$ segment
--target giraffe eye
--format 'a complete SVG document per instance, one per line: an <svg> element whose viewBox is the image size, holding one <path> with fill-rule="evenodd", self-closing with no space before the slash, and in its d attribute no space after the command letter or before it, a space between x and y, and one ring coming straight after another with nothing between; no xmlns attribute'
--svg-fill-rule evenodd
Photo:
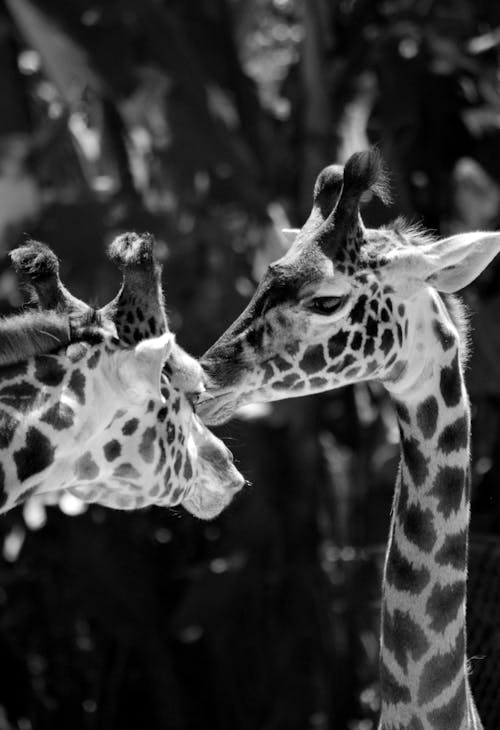
<svg viewBox="0 0 500 730"><path fill-rule="evenodd" d="M345 296L334 297L330 296L326 296L322 297L317 297L311 300L309 305L310 309L316 313L324 315L329 315L337 311L345 304L347 297Z"/></svg>

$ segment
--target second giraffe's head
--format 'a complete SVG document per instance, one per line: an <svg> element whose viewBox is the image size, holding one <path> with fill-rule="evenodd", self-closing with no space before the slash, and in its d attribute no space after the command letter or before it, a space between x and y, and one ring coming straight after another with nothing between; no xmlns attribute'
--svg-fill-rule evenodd
<svg viewBox="0 0 500 730"><path fill-rule="evenodd" d="M59 263L54 253L45 245L31 241L11 252L13 264L33 311L0 322L0 512L31 495L56 490L67 491L85 501L120 509L134 509L150 505L173 506L181 504L195 516L209 520L221 512L245 483L234 464L231 452L201 421L195 412L194 404L205 383L200 364L179 347L169 329L164 309L159 266L154 257L152 236L128 233L118 237L111 245L110 256L122 269L123 281L117 296L97 312L71 294L59 279Z"/></svg>
<svg viewBox="0 0 500 730"><path fill-rule="evenodd" d="M267 401L319 392L368 379L377 379L398 393L410 388L422 375L435 346L460 348L457 309L449 297L442 298L438 293L451 294L473 281L500 249L500 233L467 233L438 241L419 229L398 222L387 228L371 229L364 227L359 211L361 197L371 190L385 201L388 189L383 165L377 150L353 154L344 167L330 166L321 172L315 184L313 209L303 229L286 232L293 242L285 256L270 265L247 308L205 355L202 363L211 385L199 412L208 424L228 420L237 408L250 402Z"/></svg>

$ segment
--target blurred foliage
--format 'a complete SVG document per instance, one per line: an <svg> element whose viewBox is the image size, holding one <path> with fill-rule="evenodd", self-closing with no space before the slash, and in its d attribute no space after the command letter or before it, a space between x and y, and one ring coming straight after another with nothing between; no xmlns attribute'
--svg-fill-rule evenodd
<svg viewBox="0 0 500 730"><path fill-rule="evenodd" d="M105 244L119 231L148 229L156 235L171 323L185 347L199 355L243 308L265 266L283 251L277 227L300 224L309 209L314 178L323 166L371 143L378 143L393 173L394 203L390 210L370 202L365 217L375 226L400 212L442 233L500 225L500 5L481 0L4 0L0 4L0 310L8 312L21 303L5 254L26 232L48 242L61 255L64 279L75 294L102 303L114 296L119 276L104 259ZM379 584L397 457L397 434L390 405L380 388L364 386L257 409L221 430L252 484L220 519L205 525L182 512L158 510L121 514L63 499L59 509L35 501L3 518L0 525L0 730L106 730L145 727L166 730L369 730L376 727ZM499 727L498 671L500 650L498 613L500 502L496 489L500 476L499 265L494 263L465 295L472 312L474 351L469 371L474 413L474 487L470 617L471 654L487 657L472 664L486 729Z"/></svg>

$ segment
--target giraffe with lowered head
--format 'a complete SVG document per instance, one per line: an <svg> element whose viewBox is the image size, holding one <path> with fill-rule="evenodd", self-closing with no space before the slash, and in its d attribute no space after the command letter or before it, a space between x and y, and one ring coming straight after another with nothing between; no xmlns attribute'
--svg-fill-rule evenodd
<svg viewBox="0 0 500 730"><path fill-rule="evenodd" d="M311 216L301 230L287 232L294 240L287 254L270 266L246 310L204 356L202 363L210 383L198 411L208 424L224 422L243 404L320 392L361 381L376 380L386 387L394 403L401 435L401 465L397 480L383 580L380 670L381 704L380 730L480 730L482 726L470 691L466 650L466 590L469 508L470 410L462 372L467 348L466 321L461 303L452 295L474 280L500 250L500 233L467 233L440 240L399 220L388 228L366 229L359 213L360 197L370 189L385 200L388 188L380 154L373 150L354 154L345 165L326 168L317 179Z"/></svg>
<svg viewBox="0 0 500 730"><path fill-rule="evenodd" d="M58 260L48 247L32 241L10 253L15 267L35 309L0 322L0 511L5 511L35 494L66 490L87 502L95 502L118 509L134 509L150 505L173 506L180 504L199 518L213 518L226 506L245 481L234 466L231 452L201 422L194 411L194 402L204 387L201 366L178 346L167 326L160 284L160 271L154 260L152 237L127 234L112 242L110 255L123 269L123 283L117 298L97 312L70 294L59 279Z"/></svg>

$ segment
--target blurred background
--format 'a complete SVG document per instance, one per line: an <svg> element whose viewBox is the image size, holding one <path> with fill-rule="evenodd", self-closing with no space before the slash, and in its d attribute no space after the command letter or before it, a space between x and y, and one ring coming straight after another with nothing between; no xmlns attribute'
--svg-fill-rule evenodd
<svg viewBox="0 0 500 730"><path fill-rule="evenodd" d="M392 170L394 201L391 210L369 202L364 219L374 227L401 213L443 234L500 225L500 4L491 0L0 0L0 311L7 314L22 303L6 253L28 234L49 243L61 257L63 278L74 294L101 305L114 296L120 279L104 257L105 245L123 230L152 231L157 238L170 320L181 344L198 357L241 311L268 263L284 252L278 229L302 224L310 209L313 180L322 167L376 142ZM378 627L381 567L397 463L397 431L387 396L373 385L253 409L220 430L252 484L218 520L203 524L179 509L118 513L65 499L53 507L33 500L0 520L0 730L371 730L376 728ZM473 518L469 620L472 679L486 730L500 728L500 330L500 265L497 261L464 293L472 315L474 352L468 374L473 404Z"/></svg>

